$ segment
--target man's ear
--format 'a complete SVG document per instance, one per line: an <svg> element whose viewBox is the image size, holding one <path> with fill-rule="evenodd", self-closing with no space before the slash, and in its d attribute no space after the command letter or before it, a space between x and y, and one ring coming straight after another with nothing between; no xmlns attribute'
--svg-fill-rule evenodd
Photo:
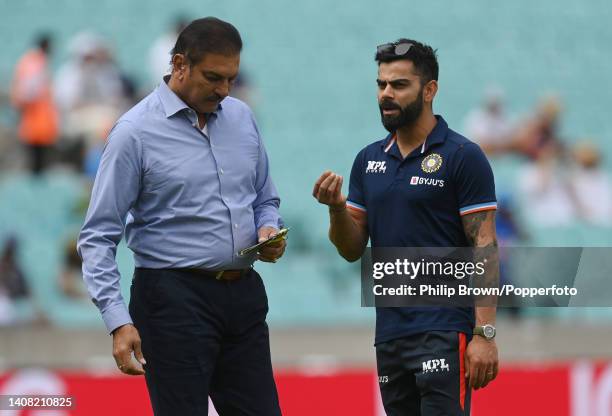
<svg viewBox="0 0 612 416"><path fill-rule="evenodd" d="M185 55L181 54L175 54L172 58L172 72L176 72L179 77L184 75L185 73L187 64Z"/></svg>
<svg viewBox="0 0 612 416"><path fill-rule="evenodd" d="M436 80L431 80L423 86L423 98L425 102L430 103L432 102L437 92L438 88L438 84Z"/></svg>

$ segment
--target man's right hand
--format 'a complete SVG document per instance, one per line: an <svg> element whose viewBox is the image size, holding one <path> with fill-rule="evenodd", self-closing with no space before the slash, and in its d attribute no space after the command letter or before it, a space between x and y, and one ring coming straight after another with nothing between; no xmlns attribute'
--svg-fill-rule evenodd
<svg viewBox="0 0 612 416"><path fill-rule="evenodd" d="M318 201L320 203L327 205L333 209L343 209L346 205L346 197L341 192L343 181L343 177L330 171L325 171L316 182L312 194Z"/></svg>
<svg viewBox="0 0 612 416"><path fill-rule="evenodd" d="M326 170L318 179L315 184L312 194L318 202L329 206L330 220L330 225L329 236L330 240L336 247L341 256L347 260L353 262L361 257L367 244L368 238L368 233L365 214L351 209L347 209L347 197L343 195L341 191L343 180L342 176Z"/></svg>
<svg viewBox="0 0 612 416"><path fill-rule="evenodd" d="M138 332L134 325L130 324L126 324L117 328L112 332L113 338L113 356L120 371L129 375L145 375L142 365L146 364L141 348L141 340ZM132 351L138 361L132 360Z"/></svg>

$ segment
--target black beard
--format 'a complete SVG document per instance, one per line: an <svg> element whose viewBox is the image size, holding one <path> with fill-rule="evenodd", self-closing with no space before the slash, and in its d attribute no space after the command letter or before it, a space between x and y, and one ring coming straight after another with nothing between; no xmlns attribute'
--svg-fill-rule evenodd
<svg viewBox="0 0 612 416"><path fill-rule="evenodd" d="M395 132L397 129L414 124L423 111L422 88L418 95L414 101L403 108L389 101L384 101L379 104L379 107L381 115L381 120L384 127L391 133ZM383 113L383 107L386 109L399 109L400 111L397 116L385 116Z"/></svg>

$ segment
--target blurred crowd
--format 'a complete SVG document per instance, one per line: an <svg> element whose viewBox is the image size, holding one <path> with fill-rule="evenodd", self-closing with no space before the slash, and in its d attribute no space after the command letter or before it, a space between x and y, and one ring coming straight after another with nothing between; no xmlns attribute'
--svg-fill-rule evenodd
<svg viewBox="0 0 612 416"><path fill-rule="evenodd" d="M602 154L592 140L579 137L575 138L561 137L560 123L563 112L562 102L555 96L544 96L530 115L513 120L505 111L503 91L492 87L485 95L482 105L468 114L464 124L465 135L480 145L494 162L497 157L512 156L519 157L522 163L518 173L516 187L508 198L515 200L520 206L530 224L540 227L555 227L571 225L578 222L599 226L610 226L612 222L612 183L608 174L602 167Z"/></svg>
<svg viewBox="0 0 612 416"><path fill-rule="evenodd" d="M63 163L89 175L95 174L95 161L98 157L105 137L119 115L127 109L137 98L134 84L118 67L109 43L98 34L84 32L76 35L68 45L69 59L60 66L54 78L49 67L50 58L53 51L53 38L48 34L41 35L31 50L27 51L17 63L10 91L11 102L18 115L18 135L28 152L28 165L33 175L40 175L53 163Z"/></svg>

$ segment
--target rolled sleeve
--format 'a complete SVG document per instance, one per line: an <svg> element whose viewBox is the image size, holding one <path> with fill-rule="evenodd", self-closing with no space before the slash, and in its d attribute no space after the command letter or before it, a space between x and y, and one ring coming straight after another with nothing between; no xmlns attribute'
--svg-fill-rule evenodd
<svg viewBox="0 0 612 416"><path fill-rule="evenodd" d="M456 154L456 165L454 171L455 179L457 186L457 196L460 216L486 210L495 210L497 206L495 191L494 176L490 165L486 157L478 145L471 143L461 146L461 151Z"/></svg>
<svg viewBox="0 0 612 416"><path fill-rule="evenodd" d="M83 278L92 301L98 308L109 332L122 325L132 322L131 318L120 291L120 276L115 258L117 247L123 236L127 214L137 199L141 184L142 145L136 133L136 129L130 122L120 121L115 125L107 140L96 177L86 218L80 233L77 248L82 261Z"/></svg>
<svg viewBox="0 0 612 416"><path fill-rule="evenodd" d="M257 165L256 180L255 186L257 194L255 201L253 203L253 208L256 227L258 229L265 226L269 226L279 229L283 227L283 222L279 212L280 202L279 196L270 174L269 161L266 150L253 117L251 114L251 119L259 137L259 157Z"/></svg>
<svg viewBox="0 0 612 416"><path fill-rule="evenodd" d="M363 180L365 153L365 148L359 152L354 161L351 171L349 185L349 192L347 198L347 205L349 208L359 212L365 213L367 211Z"/></svg>

